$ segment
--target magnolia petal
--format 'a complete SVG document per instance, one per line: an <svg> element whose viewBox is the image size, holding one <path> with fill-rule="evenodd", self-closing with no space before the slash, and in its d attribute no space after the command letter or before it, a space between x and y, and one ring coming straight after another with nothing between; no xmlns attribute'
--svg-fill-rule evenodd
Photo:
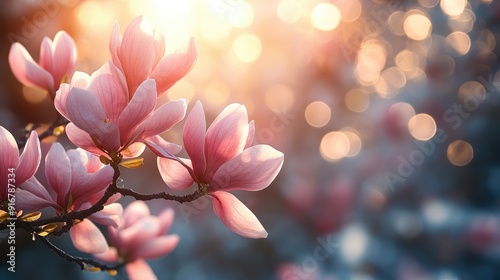
<svg viewBox="0 0 500 280"><path fill-rule="evenodd" d="M122 35L119 30L119 25L117 21L115 21L113 28L111 33L109 46L113 64L120 69L123 70L121 64L120 60L118 56L118 52L121 45L122 37Z"/></svg>
<svg viewBox="0 0 500 280"><path fill-rule="evenodd" d="M28 180L19 186L19 188L25 191L27 191L33 194L38 197L42 198L45 200L55 202L52 197L44 186L38 181L36 177L33 177Z"/></svg>
<svg viewBox="0 0 500 280"><path fill-rule="evenodd" d="M71 78L71 86L85 89L87 88L91 78L87 73L79 71L75 71Z"/></svg>
<svg viewBox="0 0 500 280"><path fill-rule="evenodd" d="M130 101L121 113L118 120L118 126L120 130L121 138L121 142L125 144L132 136L136 127L148 117L154 110L156 103L156 86L155 81L151 79L146 79L138 88Z"/></svg>
<svg viewBox="0 0 500 280"><path fill-rule="evenodd" d="M253 119L249 124L249 130L247 139L245 145L244 149L246 149L250 147L251 146L254 139L255 131L255 125Z"/></svg>
<svg viewBox="0 0 500 280"><path fill-rule="evenodd" d="M48 183L57 195L57 201L58 205L64 208L66 205L66 197L70 189L71 181L71 166L70 161L67 155L65 150L59 142L52 143L52 145L46 157L45 162L45 171L46 179Z"/></svg>
<svg viewBox="0 0 500 280"><path fill-rule="evenodd" d="M146 138L144 137L154 136L164 132L168 130L184 118L186 112L187 104L187 99L180 99L178 100L171 101L163 105L154 111L152 115L150 116L139 126L137 130L143 131L141 137Z"/></svg>
<svg viewBox="0 0 500 280"><path fill-rule="evenodd" d="M66 105L69 118L76 126L85 131L92 136L108 151L118 151L120 144L119 131L115 124L110 121L98 99L92 92L78 88L72 88L68 96Z"/></svg>
<svg viewBox="0 0 500 280"><path fill-rule="evenodd" d="M117 262L119 258L117 249L114 247L109 247L108 250L102 253L94 254L94 258L95 257L102 261L109 262Z"/></svg>
<svg viewBox="0 0 500 280"><path fill-rule="evenodd" d="M160 228L159 222L157 218L153 216L146 216L132 224L128 227L121 229L119 234L121 241L125 244L130 248L134 248L152 238L158 236Z"/></svg>
<svg viewBox="0 0 500 280"><path fill-rule="evenodd" d="M159 61L152 73L151 76L153 78L157 81L158 95L162 94L172 86L179 80L185 76L192 68L197 58L198 51L197 50L197 46L194 38L190 38L188 47L186 52L181 53L181 52L172 53L167 55Z"/></svg>
<svg viewBox="0 0 500 280"><path fill-rule="evenodd" d="M244 237L251 238L266 238L268 234L256 217L243 203L230 193L222 191L218 191L210 194L213 198L213 207L216 214L225 225L234 232Z"/></svg>
<svg viewBox="0 0 500 280"><path fill-rule="evenodd" d="M120 226L121 224L121 217L123 212L123 208L121 204L117 203L111 203L113 204L105 205L103 209L103 210L89 216L89 219L99 224L112 226L116 228Z"/></svg>
<svg viewBox="0 0 500 280"><path fill-rule="evenodd" d="M147 259L156 258L166 255L173 251L177 245L179 241L179 235L169 235L167 236L162 236L154 238L145 242L137 247L132 253L132 257Z"/></svg>
<svg viewBox="0 0 500 280"><path fill-rule="evenodd" d="M184 125L183 136L183 141L187 152L192 162L193 166L193 170L198 180L202 179L205 172L206 166L205 152L204 148L206 128L206 124L204 111L201 102L197 101L186 120Z"/></svg>
<svg viewBox="0 0 500 280"><path fill-rule="evenodd" d="M19 186L16 191L16 207L18 210L22 210L27 213L41 210L47 207L53 207L57 210L61 210L59 206L55 202L48 192L38 181L34 176Z"/></svg>
<svg viewBox="0 0 500 280"><path fill-rule="evenodd" d="M77 146L91 153L98 155L105 155L105 153L97 147L93 141L88 133L79 128L75 125L73 123L69 123L66 127L66 134L71 142Z"/></svg>
<svg viewBox="0 0 500 280"><path fill-rule="evenodd" d="M176 190L183 190L189 188L195 182L191 175L188 169L183 165L176 160L171 159L167 158L158 157L157 162L159 171L161 176L163 180L169 188ZM178 160L182 160L189 168L191 165L191 161L188 159L182 159L182 158Z"/></svg>
<svg viewBox="0 0 500 280"><path fill-rule="evenodd" d="M80 148L75 149L79 154L80 158L88 173L93 173L99 170L103 167L103 165L98 156L88 152Z"/></svg>
<svg viewBox="0 0 500 280"><path fill-rule="evenodd" d="M19 164L19 154L18 147L16 141L12 135L8 130L1 126L0 127L0 151L2 159L0 161L0 183L5 184L5 185L0 187L0 199L7 199L7 189L6 185L8 181L9 168L16 168Z"/></svg>
<svg viewBox="0 0 500 280"><path fill-rule="evenodd" d="M53 49L52 74L54 81L54 85L55 89L59 88L59 84L62 82L64 77L70 78L69 76L71 75L75 67L77 58L76 45L72 38L64 31L59 31L54 38L53 45Z"/></svg>
<svg viewBox="0 0 500 280"><path fill-rule="evenodd" d="M71 149L67 151L66 152L66 153L69 159L71 167L72 185L71 189L72 187L71 193L75 187L73 185L79 181L84 180L86 179L87 171L85 165L84 165L87 160L87 158L85 152L84 153L82 149ZM74 193L73 195L73 199L75 197Z"/></svg>
<svg viewBox="0 0 500 280"><path fill-rule="evenodd" d="M54 104L59 113L67 119L69 119L66 106L67 101L67 97L70 91L74 86L79 88L86 89L90 81L90 76L84 72L76 71L73 75L71 79L71 84L65 83L60 84L59 88L56 92L56 96L54 100Z"/></svg>
<svg viewBox="0 0 500 280"><path fill-rule="evenodd" d="M8 58L11 69L15 77L23 84L27 86L36 87L46 90L50 92L54 90L52 89L54 88L52 75L47 71L41 67L33 60L31 56L25 48L20 44L16 42L11 47Z"/></svg>
<svg viewBox="0 0 500 280"><path fill-rule="evenodd" d="M249 129L247 111L244 105L238 104L231 104L223 110L209 127L206 133L205 144L205 152L207 163L207 168L205 174L206 181L210 181L214 174L221 165L242 152L245 146L248 135Z"/></svg>
<svg viewBox="0 0 500 280"><path fill-rule="evenodd" d="M256 145L247 149L232 159L225 163L218 169L209 186L215 190L224 190L228 191L237 189L240 190L257 191L267 187L275 178L281 169L284 159L284 154L267 145Z"/></svg>
<svg viewBox="0 0 500 280"><path fill-rule="evenodd" d="M84 172L79 178L76 178L75 173L73 173L73 182L71 188L71 192L73 196L74 205L78 207L80 204L90 200L98 200L102 197L103 193L112 181L114 173L112 166L105 166L96 172L92 173L88 173Z"/></svg>
<svg viewBox="0 0 500 280"><path fill-rule="evenodd" d="M151 268L144 259L137 259L133 261L128 263L127 263L125 268L127 273L128 278L131 280L156 280L158 279Z"/></svg>
<svg viewBox="0 0 500 280"><path fill-rule="evenodd" d="M84 220L78 223L71 228L69 232L72 241L75 247L80 251L91 254L101 253L107 251L109 247L103 235L99 229L88 219L84 219Z"/></svg>
<svg viewBox="0 0 500 280"><path fill-rule="evenodd" d="M159 233L161 234L165 234L170 228L174 221L174 211L172 208L168 208L163 211L157 216L159 220L160 224L160 228Z"/></svg>
<svg viewBox="0 0 500 280"><path fill-rule="evenodd" d="M19 164L16 170L16 184L20 185L21 184L34 175L38 168L41 160L41 152L39 139L36 131L32 131L24 148L23 152L19 158Z"/></svg>
<svg viewBox="0 0 500 280"><path fill-rule="evenodd" d="M177 154L182 149L179 145L168 142L162 138L158 135L154 136L148 137L140 140L142 142L158 156L161 157L173 159L175 160L176 158L175 154Z"/></svg>
<svg viewBox="0 0 500 280"><path fill-rule="evenodd" d="M117 193L113 195L112 195L104 205L108 205L112 203L117 202L121 197L122 199L122 195L118 193Z"/></svg>
<svg viewBox="0 0 500 280"><path fill-rule="evenodd" d="M154 33L154 43L155 57L155 61L153 67L156 67L157 63L163 58L165 51L165 37L159 29L155 28Z"/></svg>
<svg viewBox="0 0 500 280"><path fill-rule="evenodd" d="M108 62L104 64L101 68L94 72L91 77L90 83L87 90L93 92L97 97L105 112L107 117L110 118L111 122L117 123L118 117L127 105L128 101L128 94L120 78L121 73L115 66Z"/></svg>
<svg viewBox="0 0 500 280"><path fill-rule="evenodd" d="M61 115L67 119L69 119L69 117L67 113L67 106L66 108L67 97L72 87L69 84L63 83L56 92L56 95L54 99L54 105L56 109Z"/></svg>
<svg viewBox="0 0 500 280"><path fill-rule="evenodd" d="M129 204L125 209L123 215L123 223L122 228L126 228L129 227L141 219L150 215L150 213L149 209L147 205L144 201L136 200Z"/></svg>
<svg viewBox="0 0 500 280"><path fill-rule="evenodd" d="M139 156L144 152L145 148L146 147L144 143L139 142L135 142L127 147L127 148L121 151L121 153L123 157L123 159L135 158Z"/></svg>
<svg viewBox="0 0 500 280"><path fill-rule="evenodd" d="M48 200L41 198L25 190L17 188L16 193L16 209L17 211L21 210L25 213L29 213L39 211L45 208L54 206L52 202Z"/></svg>
<svg viewBox="0 0 500 280"><path fill-rule="evenodd" d="M130 97L132 96L140 84L150 76L155 59L154 40L152 31L145 19L141 16L133 20L128 26L124 32L120 48L118 51L118 56L127 81L128 89Z"/></svg>
<svg viewBox="0 0 500 280"><path fill-rule="evenodd" d="M40 52L39 65L48 72L52 74L53 53L53 44L51 40L47 37L43 37L41 45L40 48Z"/></svg>

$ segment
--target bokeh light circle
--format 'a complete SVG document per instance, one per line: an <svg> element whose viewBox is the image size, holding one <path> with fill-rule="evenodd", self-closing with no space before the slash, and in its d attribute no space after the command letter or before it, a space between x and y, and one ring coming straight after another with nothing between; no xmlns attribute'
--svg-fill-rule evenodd
<svg viewBox="0 0 500 280"><path fill-rule="evenodd" d="M311 22L313 26L320 30L325 31L330 31L334 29L339 25L341 18L341 13L339 9L334 4L323 2L316 5L313 9L311 15Z"/></svg>
<svg viewBox="0 0 500 280"><path fill-rule="evenodd" d="M451 163L456 166L464 166L468 164L473 158L474 154L472 146L467 142L463 140L456 140L449 144L449 145L447 149L447 157L450 162Z"/></svg>
<svg viewBox="0 0 500 280"><path fill-rule="evenodd" d="M434 120L430 115L426 114L418 114L413 116L408 123L408 129L410 133L414 138L418 140L425 141L431 139L435 134L437 129L436 124Z"/></svg>
<svg viewBox="0 0 500 280"><path fill-rule="evenodd" d="M307 106L305 110L305 117L308 124L314 127L322 127L324 126L330 121L331 113L330 107L325 103L321 101L314 101Z"/></svg>
<svg viewBox="0 0 500 280"><path fill-rule="evenodd" d="M404 23L404 31L408 37L414 40L423 40L427 38L431 34L432 28L432 24L428 17L420 12L415 10L408 11Z"/></svg>

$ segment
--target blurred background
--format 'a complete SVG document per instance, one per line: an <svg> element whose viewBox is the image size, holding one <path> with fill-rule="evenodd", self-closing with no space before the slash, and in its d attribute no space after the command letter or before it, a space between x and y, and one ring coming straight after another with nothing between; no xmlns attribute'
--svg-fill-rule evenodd
<svg viewBox="0 0 500 280"><path fill-rule="evenodd" d="M500 3L492 0L330 0L269 0L265 1L225 0L4 0L0 6L0 124L19 137L28 123L49 124L55 119L55 111L49 97L41 91L23 87L13 76L6 61L10 45L16 41L22 43L37 61L41 39L45 36L52 37L63 28L75 39L78 50L77 70L91 73L109 59L109 36L114 22L118 21L122 32L134 16L143 15L166 35L167 50L184 49L190 37L195 37L199 48L199 59L191 72L161 97L160 103L184 97L190 100L189 111L196 100L202 100L209 123L231 102L244 103L257 127L255 143L268 144L285 153L285 165L273 184L263 191L252 193L234 192L258 217L269 233L269 238L262 240L243 239L229 230L216 218L208 198L184 205L162 201L147 202L155 215L167 206L176 209L176 221L170 232L181 235L180 243L172 254L149 262L160 279L271 279L292 280L337 279L500 279L500 75L498 62L500 21ZM0 279L127 279L123 270L114 278L104 273L83 272L20 231L17 235L17 273L8 273L3 250L1 256ZM165 190L153 154L146 150L144 167L123 172L123 185L147 194ZM182 122L163 136L170 141L181 144ZM69 253L80 255L65 236L52 240ZM74 148L70 142L60 137L66 148ZM132 200L124 198L120 201L125 205Z"/></svg>

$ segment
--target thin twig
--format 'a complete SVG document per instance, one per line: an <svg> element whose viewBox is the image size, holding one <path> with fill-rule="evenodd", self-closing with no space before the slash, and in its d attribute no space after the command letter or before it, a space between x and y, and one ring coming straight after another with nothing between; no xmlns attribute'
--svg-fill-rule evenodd
<svg viewBox="0 0 500 280"><path fill-rule="evenodd" d="M58 113L56 119L47 129L38 135L39 140L41 141L46 138L54 135L54 129L55 129L60 126L68 124L69 122L67 119ZM32 130L36 129L40 125L35 124L32 128L31 130L27 131L23 137L17 140L18 148L21 149L26 145L27 141Z"/></svg>
<svg viewBox="0 0 500 280"><path fill-rule="evenodd" d="M39 236L38 238L50 249L63 258L71 262L77 263L80 267L83 270L89 267L89 265L95 267L100 268L98 269L108 271L111 270L115 270L124 265L124 263L120 263L116 265L112 266L107 265L93 259L73 256L65 252L52 243L45 237Z"/></svg>

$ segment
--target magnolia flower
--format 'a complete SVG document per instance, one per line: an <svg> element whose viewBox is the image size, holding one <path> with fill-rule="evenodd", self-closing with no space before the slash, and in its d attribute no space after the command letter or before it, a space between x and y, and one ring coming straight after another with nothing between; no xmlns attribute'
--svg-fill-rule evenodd
<svg viewBox="0 0 500 280"><path fill-rule="evenodd" d="M164 211L157 216L150 215L148 206L142 201L134 201L126 207L123 216L123 224L118 228L109 227L109 234L111 241L116 247L111 247L105 252L94 256L104 261L113 262L122 261L126 262L126 269L128 276L131 280L148 280L157 279L150 266L146 263L145 259L156 258L168 254L177 246L179 239L178 235L164 235L169 229L172 224L174 217L174 213L172 209L168 209Z"/></svg>
<svg viewBox="0 0 500 280"><path fill-rule="evenodd" d="M112 181L114 170L109 166L104 166L96 156L87 153L80 149L65 151L60 143L53 143L45 159L45 176L48 183L46 187L42 186L34 176L18 188L16 195L16 208L30 212L38 211L47 207L53 207L59 215L75 211L84 210L89 208L102 198L107 187ZM109 199L103 210L90 216L86 219L76 223L70 230L70 236L76 248L81 251L89 253L105 252L108 248L106 240L100 231L90 220L106 225L111 225L116 227L120 225L120 216L122 212L122 206L117 203L110 203L119 198L115 196Z"/></svg>
<svg viewBox="0 0 500 280"><path fill-rule="evenodd" d="M155 80L147 79L141 83L133 95L129 96L123 82L123 75L112 63L106 63L89 77L86 73L76 72L70 84L62 84L55 100L55 106L59 113L71 121L66 128L67 137L77 146L97 155L111 155L120 153L126 158L138 157L144 150L144 143L150 147L159 154L166 156L176 153L180 150L180 146L166 142L159 134L169 129L184 118L188 101L184 99L168 102L155 110L157 97Z"/></svg>
<svg viewBox="0 0 500 280"><path fill-rule="evenodd" d="M60 83L66 78L70 78L73 73L76 63L77 56L75 43L71 37L64 31L59 31L55 36L53 41L46 37L42 41L40 49L40 57L38 65L24 47L19 43L14 43L11 48L8 59L12 71L15 77L23 84L27 86L40 88L48 91L53 99L55 92L59 87Z"/></svg>
<svg viewBox="0 0 500 280"><path fill-rule="evenodd" d="M258 191L267 187L276 177L282 166L284 158L282 153L267 145L250 146L254 136L254 122L249 123L246 108L239 104L233 104L226 107L207 130L203 108L198 101L186 121L183 133L183 142L190 159L181 159L177 161L165 158L158 158L159 170L163 179L168 186L176 190L189 188L195 181L201 190L206 191L212 197L214 210L216 214L226 226L236 233L245 237L254 238L265 238L268 234L253 213L240 201L227 191L236 190Z"/></svg>
<svg viewBox="0 0 500 280"><path fill-rule="evenodd" d="M0 164L0 201L4 201L8 199L8 188L9 184L17 187L26 181L34 175L38 168L41 160L41 153L39 140L36 132L32 131L21 155L19 155L19 150L15 140L11 133L0 125L0 153L1 157Z"/></svg>
<svg viewBox="0 0 500 280"><path fill-rule="evenodd" d="M111 36L110 43L110 48L113 64L121 70L124 74L129 94L133 94L144 80L150 78L155 79L158 95L162 94L190 71L197 57L197 48L194 39L190 39L188 48L185 53L171 53L165 56L165 37L157 30L153 30L142 16L134 19L127 27L123 35L120 33L118 23L115 23Z"/></svg>

